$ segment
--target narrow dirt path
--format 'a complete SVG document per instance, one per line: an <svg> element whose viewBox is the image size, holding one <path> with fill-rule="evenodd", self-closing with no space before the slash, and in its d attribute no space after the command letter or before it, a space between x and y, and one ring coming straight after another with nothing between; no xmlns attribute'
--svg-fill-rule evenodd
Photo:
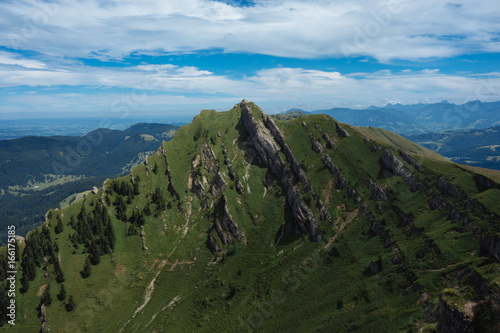
<svg viewBox="0 0 500 333"><path fill-rule="evenodd" d="M336 234L332 237L324 247L324 249L325 249L331 246L341 234L342 230L344 229L346 225L353 221L353 219L357 216L359 212L358 208L351 212L346 212L346 217L344 221L341 225L337 230ZM335 223L339 222L337 220Z"/></svg>
<svg viewBox="0 0 500 333"><path fill-rule="evenodd" d="M132 316L122 327L119 332L123 332L126 326L139 312L143 310L150 300L154 291L155 286L155 282L157 278L162 271L165 265L168 263L169 259L186 235L189 229L189 222L191 214L191 202L188 198L188 211L186 215L186 222L182 229L184 229L182 234L176 245L168 255L167 258L161 261L160 265L158 265L158 270L154 277L149 284L146 289L144 297L144 302L137 308Z"/></svg>

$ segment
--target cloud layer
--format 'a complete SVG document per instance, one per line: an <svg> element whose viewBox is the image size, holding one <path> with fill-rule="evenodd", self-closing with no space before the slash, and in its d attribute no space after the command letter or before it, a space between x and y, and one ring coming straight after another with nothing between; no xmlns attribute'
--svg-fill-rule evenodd
<svg viewBox="0 0 500 333"><path fill-rule="evenodd" d="M500 100L500 73L490 73L486 75L471 75L463 76L442 74L436 69L428 69L419 71L405 70L398 72L384 70L371 73L342 74L338 71L328 71L281 67L259 70L254 75L238 78L215 74L209 71L190 66L182 67L170 64L156 65L142 65L118 69L89 67L84 65L49 69L27 68L13 68L11 64L1 66L0 87L6 89L24 86L33 88L3 97L5 108L0 107L0 112L14 111L11 105L17 105L19 109L42 110L48 107L54 111L74 110L91 111L99 110L110 111L119 108L137 111L158 110L162 108L173 109L183 104L226 109L241 98L245 97L259 102L275 111L284 111L288 108L300 106L306 109L335 106L364 107L394 103L439 102L444 96L452 102L461 103L478 99L485 101ZM67 93L67 87L76 87L79 93Z"/></svg>
<svg viewBox="0 0 500 333"><path fill-rule="evenodd" d="M0 30L7 33L0 35L0 44L15 49L29 49L45 54L65 55L71 57L94 57L117 59L135 52L185 52L210 49L222 49L228 52L247 52L280 56L308 58L365 55L384 61L395 59L417 59L433 57L446 57L473 52L500 52L500 22L494 10L498 5L496 0L484 0L480 1L464 0L453 3L433 0L411 1L404 0L272 1L262 0L249 7L236 7L222 2L203 0L181 0L105 1L87 0L77 1L57 0L50 3L38 0L24 1L12 0L0 3Z"/></svg>
<svg viewBox="0 0 500 333"><path fill-rule="evenodd" d="M465 62L459 70L443 72L425 64L431 61L475 54L500 54L500 21L495 11L497 0L462 0L455 2L423 0L315 0L309 1L287 0L255 0L251 4L237 5L237 1L185 0L115 0L111 1L83 0L78 1L9 0L0 2L0 79L0 113L31 111L100 111L122 109L137 111L210 107L225 109L244 96L276 111L283 111L290 106L308 109L337 106L363 107L391 102L413 103L446 99L458 103L479 99L488 101L500 99L500 74L491 70L471 71ZM280 59L304 59L305 65L257 65L246 71L221 64L194 65L172 61L166 58L180 54L202 55L207 50L221 53L266 55ZM336 66L308 67L306 63L326 59L359 59L364 57L388 68L384 71L381 66L355 71ZM147 60L161 58L161 63ZM228 73L219 69L226 66Z"/></svg>

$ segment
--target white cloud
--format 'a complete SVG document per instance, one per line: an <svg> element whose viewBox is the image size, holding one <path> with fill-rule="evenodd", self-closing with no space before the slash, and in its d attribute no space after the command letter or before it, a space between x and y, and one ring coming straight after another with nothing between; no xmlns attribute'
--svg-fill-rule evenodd
<svg viewBox="0 0 500 333"><path fill-rule="evenodd" d="M232 52L247 52L281 56L307 58L348 56L356 54L371 56L383 61L394 59L416 59L432 57L446 57L473 52L499 52L500 23L494 10L498 5L496 0L459 0L455 6L441 0L405 1L401 0L303 1L257 1L253 7L235 7L221 2L205 0L186 0L164 1L160 0L103 2L95 0L45 2L41 0L2 2L0 8L0 28L3 33L0 37L0 45L17 49L30 49L46 54L80 57L120 58L134 52L185 52L217 48Z"/></svg>
<svg viewBox="0 0 500 333"><path fill-rule="evenodd" d="M48 66L44 63L36 60L27 59L24 59L18 54L10 52L6 52L0 51L0 65L13 65L31 69L44 69Z"/></svg>

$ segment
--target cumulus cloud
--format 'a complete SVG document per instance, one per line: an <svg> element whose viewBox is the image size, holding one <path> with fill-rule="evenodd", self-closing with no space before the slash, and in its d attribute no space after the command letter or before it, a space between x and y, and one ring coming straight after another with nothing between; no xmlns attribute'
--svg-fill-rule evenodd
<svg viewBox="0 0 500 333"><path fill-rule="evenodd" d="M30 49L46 54L63 54L73 57L98 57L104 59L119 59L134 52L187 52L217 48L230 52L245 52L301 58L334 57L365 55L384 61L395 59L417 59L433 57L445 57L473 52L500 52L498 37L500 25L494 10L497 6L496 0L485 0L481 1L461 0L454 4L440 0L409 1L405 0L298 1L290 0L278 1L256 0L252 6L237 7L225 2L205 0L182 0L164 1L158 0L105 2L94 0L45 2L41 0L26 1L9 1L0 3L0 29L4 32L0 37L0 45L16 49Z"/></svg>
<svg viewBox="0 0 500 333"><path fill-rule="evenodd" d="M36 60L23 59L21 55L14 53L10 52L6 52L0 51L0 65L11 65L18 66L26 68L35 69L44 69L48 66L44 63Z"/></svg>

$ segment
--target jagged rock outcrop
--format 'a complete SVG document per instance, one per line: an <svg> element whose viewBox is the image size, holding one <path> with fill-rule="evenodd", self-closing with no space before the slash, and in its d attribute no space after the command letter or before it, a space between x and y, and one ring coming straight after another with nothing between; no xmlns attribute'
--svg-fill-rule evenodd
<svg viewBox="0 0 500 333"><path fill-rule="evenodd" d="M231 160L226 156L225 155L224 163L227 166L229 178L234 181L235 181L235 188L237 192L239 195L243 195L244 191L243 192L243 187L239 179L233 169ZM227 151L224 147L223 150L223 154L226 155Z"/></svg>
<svg viewBox="0 0 500 333"><path fill-rule="evenodd" d="M404 164L392 154L387 150L385 150L384 154L382 157L382 161L388 170L389 170L396 175L400 176L404 176L408 173L404 168Z"/></svg>
<svg viewBox="0 0 500 333"><path fill-rule="evenodd" d="M432 196L429 200L429 205L431 208L432 209L442 209L450 212L451 208L445 201L442 197L438 196Z"/></svg>
<svg viewBox="0 0 500 333"><path fill-rule="evenodd" d="M386 201L387 199L387 197L385 193L381 187L377 184L373 182L370 179L370 185L372 186L371 195L372 200L379 201Z"/></svg>
<svg viewBox="0 0 500 333"><path fill-rule="evenodd" d="M234 180L235 178L235 174L233 168L232 169L232 164L231 160L226 157L224 161L224 165L225 163L228 169L228 174L231 180Z"/></svg>
<svg viewBox="0 0 500 333"><path fill-rule="evenodd" d="M220 250L215 239L214 238L210 233L208 236L207 245L212 253L213 254L215 254L219 252Z"/></svg>
<svg viewBox="0 0 500 333"><path fill-rule="evenodd" d="M339 168L338 168L328 154L323 154L321 158L326 167L329 171L332 174L333 178L337 180L337 187L341 189L347 186L347 182L342 175Z"/></svg>
<svg viewBox="0 0 500 333"><path fill-rule="evenodd" d="M384 242L384 247L388 247L394 245L395 243L388 233L378 222L374 221L372 221L370 231L381 238Z"/></svg>
<svg viewBox="0 0 500 333"><path fill-rule="evenodd" d="M217 197L222 194L227 185L223 178L222 177L219 172L217 172L213 180L213 183L211 188L211 192L214 197Z"/></svg>
<svg viewBox="0 0 500 333"><path fill-rule="evenodd" d="M204 143L201 150L202 150L201 156L205 170L210 173L214 173L218 171L218 167L216 163L215 164L216 157L214 152L212 148L206 143Z"/></svg>
<svg viewBox="0 0 500 333"><path fill-rule="evenodd" d="M347 194L349 198L353 198L356 203L360 203L361 202L361 198L357 192L349 185L347 185Z"/></svg>
<svg viewBox="0 0 500 333"><path fill-rule="evenodd" d="M409 183L413 192L425 189L425 187L418 179L418 178L405 168L403 163L395 156L386 149L382 157L382 161L386 168L397 176L401 176L405 181Z"/></svg>
<svg viewBox="0 0 500 333"><path fill-rule="evenodd" d="M473 325L471 319L465 317L465 315L458 310L453 308L441 297L439 299L439 307L441 314L436 328L438 333L473 333L474 331Z"/></svg>
<svg viewBox="0 0 500 333"><path fill-rule="evenodd" d="M316 207L320 213L320 220L331 220L331 217L328 211L311 186L306 174L302 169L293 153L290 148L285 142L285 140L279 129L269 115L262 113L262 117L264 125L269 129L274 138L280 146L288 162L290 163L295 174L303 185L305 193L311 193L311 195Z"/></svg>
<svg viewBox="0 0 500 333"><path fill-rule="evenodd" d="M378 144L376 144L371 147L371 151L375 153L382 150L383 148L382 146L377 143Z"/></svg>
<svg viewBox="0 0 500 333"><path fill-rule="evenodd" d="M447 181L442 177L439 177L437 185L438 185L438 189L443 193L455 199L464 199L465 197L462 192L458 188Z"/></svg>
<svg viewBox="0 0 500 333"><path fill-rule="evenodd" d="M487 253L487 254L492 257L497 259L496 260L500 261L500 238L497 236L486 236L481 243L481 249Z"/></svg>
<svg viewBox="0 0 500 333"><path fill-rule="evenodd" d="M218 235L221 240L222 244L227 245L235 239L244 240L245 237L243 232L239 228L237 224L232 217L227 209L226 203L228 199L223 195L222 195L215 207L215 213L214 228Z"/></svg>
<svg viewBox="0 0 500 333"><path fill-rule="evenodd" d="M490 179L483 175L477 174L475 174L474 177L475 180L478 185L479 185L478 188L481 188L482 191L490 189L498 189L499 187L494 181Z"/></svg>
<svg viewBox="0 0 500 333"><path fill-rule="evenodd" d="M317 230L318 222L309 208L301 199L302 195L300 191L292 185L297 177L303 183L306 191L310 186L304 173L301 169L290 150L284 142L280 132L272 120L268 116L263 113L263 119L265 115L267 120L263 120L267 127L254 118L251 106L243 100L240 105L242 109L241 114L241 119L245 128L249 134L251 141L264 165L279 179L287 197L288 204L292 209L293 215L298 228L303 233L310 234L313 239L317 241L322 240ZM283 152L290 160L292 166L298 177L294 176L279 155L280 148L274 139L283 145Z"/></svg>
<svg viewBox="0 0 500 333"><path fill-rule="evenodd" d="M142 244L142 250L147 251L148 251L148 247L146 245L146 241L144 227L145 226L141 225L141 231L140 235Z"/></svg>
<svg viewBox="0 0 500 333"><path fill-rule="evenodd" d="M330 138L326 132L325 133L317 123L316 126L316 127L321 134L323 139L326 141L326 147L330 149L332 149L339 150L339 149L336 145Z"/></svg>
<svg viewBox="0 0 500 333"><path fill-rule="evenodd" d="M167 188L171 196L178 200L180 199L180 196L176 190L173 184L171 172L169 166L168 159L165 150L161 146L158 152L164 157L166 170L165 173L167 177L168 181L168 185Z"/></svg>
<svg viewBox="0 0 500 333"><path fill-rule="evenodd" d="M415 226L411 218L398 208L394 208L395 213L398 217L399 222L399 226L405 228L404 232L411 240L415 237L420 234L421 230L415 227Z"/></svg>
<svg viewBox="0 0 500 333"><path fill-rule="evenodd" d="M315 138L312 134L312 133L309 132L309 136L312 146L312 148L316 153L321 154L323 153L323 148L321 145Z"/></svg>
<svg viewBox="0 0 500 333"><path fill-rule="evenodd" d="M350 137L350 135L346 130L342 128L338 122L336 122L336 129L340 137Z"/></svg>
<svg viewBox="0 0 500 333"><path fill-rule="evenodd" d="M402 150L399 150L400 155L404 161L405 161L412 165L417 169L421 169L421 164L415 160L413 156L409 154Z"/></svg>

